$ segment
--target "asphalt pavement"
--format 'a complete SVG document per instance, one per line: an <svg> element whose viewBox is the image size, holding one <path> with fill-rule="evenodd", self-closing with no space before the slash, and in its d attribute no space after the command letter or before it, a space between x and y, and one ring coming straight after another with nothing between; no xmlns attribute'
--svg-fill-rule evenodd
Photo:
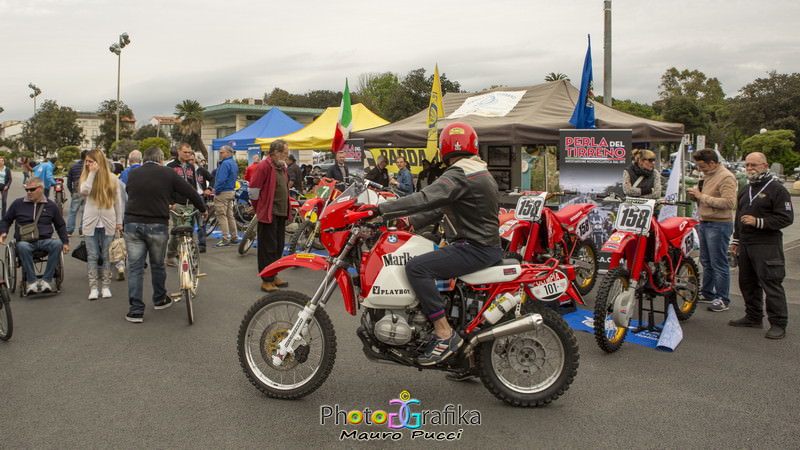
<svg viewBox="0 0 800 450"><path fill-rule="evenodd" d="M786 339L777 342L763 338L765 330L732 328L726 322L743 316L744 306L733 270L731 310L720 313L706 311L703 304L683 326L684 340L671 354L627 343L615 354L604 354L589 333L576 332L581 356L577 379L563 396L545 408L523 409L507 406L476 381L456 383L445 380L442 373L368 362L355 335L359 318L347 315L338 294L327 307L337 334L336 363L328 380L314 393L299 401L280 401L265 397L246 380L238 361L235 338L244 312L260 297L255 250L242 257L233 247L209 249L200 260L207 277L201 280L194 325L188 325L183 304L157 312L149 305L142 325L125 322L127 282L113 281L113 298L89 302L85 263L67 257L63 292L54 296L12 297L15 326L13 339L0 343L0 448L313 448L370 446L487 448L795 448L800 440L800 396L797 379L800 348L800 224L796 223L786 232L787 277L784 283L789 299L790 320ZM405 428L398 432L400 441L339 441L343 431L377 432L394 431L384 426L320 423L326 406L344 411L369 409L396 412L398 407L388 404L403 391L421 401L420 409L440 411L448 405L480 414L480 424L425 424L427 436ZM284 271L290 289L311 295L322 276L306 269ZM166 284L174 291L178 282L172 268ZM424 439L448 438L447 431L455 440L447 442ZM22 195L17 182L11 198ZM144 292L151 295L147 277Z"/></svg>

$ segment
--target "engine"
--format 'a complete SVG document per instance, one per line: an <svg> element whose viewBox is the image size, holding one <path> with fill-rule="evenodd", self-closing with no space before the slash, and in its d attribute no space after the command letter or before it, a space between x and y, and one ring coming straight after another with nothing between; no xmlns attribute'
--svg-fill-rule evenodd
<svg viewBox="0 0 800 450"><path fill-rule="evenodd" d="M381 342L393 346L403 346L430 333L432 326L423 313L417 307L410 310L375 310L365 313L363 319L368 327L372 327L372 334ZM382 313L383 315L372 325L370 316L376 316Z"/></svg>

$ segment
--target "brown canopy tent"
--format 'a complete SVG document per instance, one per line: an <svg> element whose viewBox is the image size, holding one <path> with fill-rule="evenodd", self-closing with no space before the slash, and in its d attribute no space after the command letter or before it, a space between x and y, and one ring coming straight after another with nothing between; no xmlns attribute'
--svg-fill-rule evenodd
<svg viewBox="0 0 800 450"><path fill-rule="evenodd" d="M444 115L448 116L461 106L467 98L491 92L502 92L525 91L524 95L508 114L498 117L488 117L469 115L455 119L440 119L438 125L439 129L454 121L466 122L476 128L481 144L493 145L556 144L559 139L559 129L570 129L574 128L569 122L580 92L565 79L533 86L523 87L500 87L479 93L448 93L443 97ZM646 119L635 116L595 103L596 126L600 129L632 129L632 142L679 142L683 134L683 125ZM366 147L384 147L405 148L424 147L427 139L427 109L403 120L376 128L352 133L350 138L364 138Z"/></svg>

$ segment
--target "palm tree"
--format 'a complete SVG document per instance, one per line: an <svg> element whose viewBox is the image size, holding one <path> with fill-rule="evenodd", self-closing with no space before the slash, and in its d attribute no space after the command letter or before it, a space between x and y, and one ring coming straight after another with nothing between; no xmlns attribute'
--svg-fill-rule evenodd
<svg viewBox="0 0 800 450"><path fill-rule="evenodd" d="M181 133L192 147L198 150L203 154L205 158L208 158L208 152L202 140L201 135L203 120L203 108L197 100L187 100L175 105L175 116L181 119L179 127Z"/></svg>
<svg viewBox="0 0 800 450"><path fill-rule="evenodd" d="M544 81L548 82L561 80L563 79L567 81L570 81L569 77L566 74L560 73L551 72L545 76Z"/></svg>

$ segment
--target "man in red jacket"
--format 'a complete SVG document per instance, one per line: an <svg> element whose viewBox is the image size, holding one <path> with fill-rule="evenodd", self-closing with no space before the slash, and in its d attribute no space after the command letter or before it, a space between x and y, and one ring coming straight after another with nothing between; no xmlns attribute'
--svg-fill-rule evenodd
<svg viewBox="0 0 800 450"><path fill-rule="evenodd" d="M270 144L269 156L259 163L253 170L253 175L248 187L249 197L255 208L258 222L257 238L258 242L258 265L259 273L267 266L280 258L283 252L285 240L285 229L286 221L290 219L289 192L288 180L285 161L288 155L288 144L282 140L276 140ZM261 290L268 292L276 290L280 287L286 287L289 283L274 277L262 277Z"/></svg>

